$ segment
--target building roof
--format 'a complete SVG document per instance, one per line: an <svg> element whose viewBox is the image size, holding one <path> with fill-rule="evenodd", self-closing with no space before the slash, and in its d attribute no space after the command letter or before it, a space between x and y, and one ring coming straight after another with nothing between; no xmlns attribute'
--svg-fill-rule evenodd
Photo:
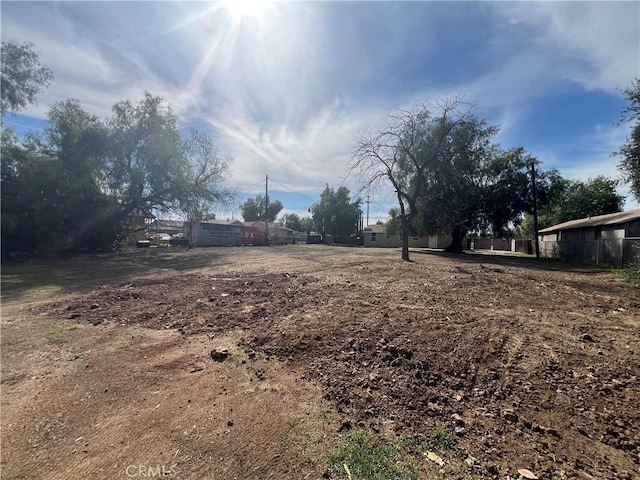
<svg viewBox="0 0 640 480"><path fill-rule="evenodd" d="M216 219L212 220L208 220L201 222L203 223L207 223L221 225L231 225L244 226L243 222L237 219L231 219L221 220Z"/></svg>
<svg viewBox="0 0 640 480"><path fill-rule="evenodd" d="M159 229L163 228L176 229L182 229L184 224L183 220L171 220L155 219L151 224Z"/></svg>
<svg viewBox="0 0 640 480"><path fill-rule="evenodd" d="M385 233L385 231L386 225L382 224L373 224L375 225L370 225L363 229L363 232L370 233Z"/></svg>
<svg viewBox="0 0 640 480"><path fill-rule="evenodd" d="M293 233L293 230L288 228L283 225L279 223L268 222L268 228L271 230L285 230L289 232ZM251 227L256 227L264 230L265 228L265 222L261 221L256 221L254 222L248 222L244 225Z"/></svg>
<svg viewBox="0 0 640 480"><path fill-rule="evenodd" d="M241 227L245 225L240 221L236 219L237 220L210 220L202 221L201 223L205 224L209 224L225 226L236 226Z"/></svg>
<svg viewBox="0 0 640 480"><path fill-rule="evenodd" d="M637 209L628 211L596 216L573 220L556 225L540 230L539 233L550 233L562 230L575 229L589 227L615 225L631 221L640 219L640 209Z"/></svg>

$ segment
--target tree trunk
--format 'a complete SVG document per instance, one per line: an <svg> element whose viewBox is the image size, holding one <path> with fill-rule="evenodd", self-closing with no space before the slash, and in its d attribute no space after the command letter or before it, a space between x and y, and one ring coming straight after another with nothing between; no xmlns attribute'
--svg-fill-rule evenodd
<svg viewBox="0 0 640 480"><path fill-rule="evenodd" d="M409 244L408 240L409 236L409 226L407 221L405 218L401 218L402 236L401 234L402 242L402 260L408 262L410 261L409 254Z"/></svg>
<svg viewBox="0 0 640 480"><path fill-rule="evenodd" d="M466 233L466 229L458 225L453 228L452 233L452 237L451 244L447 247L445 249L446 252L455 253L462 253L463 249L462 242L464 238Z"/></svg>

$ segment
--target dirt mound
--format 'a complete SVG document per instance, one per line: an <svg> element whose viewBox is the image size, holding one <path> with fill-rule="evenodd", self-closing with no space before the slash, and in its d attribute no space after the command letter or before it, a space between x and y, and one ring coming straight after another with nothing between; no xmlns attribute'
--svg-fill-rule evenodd
<svg viewBox="0 0 640 480"><path fill-rule="evenodd" d="M474 257L420 256L414 264L401 264L393 257L373 261L358 252L348 265L332 266L331 260L323 257L324 263L283 271L251 273L245 268L223 272L154 276L117 285L104 285L77 299L48 305L40 311L96 324L139 325L161 329L176 329L186 336L202 332L221 333L241 327L245 333L241 343L282 360L309 379L319 382L345 419L343 425L378 428L382 418L399 432L428 433L438 426L446 428L462 447L477 460L474 476L501 476L526 466L542 478L633 478L640 474L640 386L638 379L640 360L639 297L637 289L611 275L585 270L564 272L515 261Z"/></svg>

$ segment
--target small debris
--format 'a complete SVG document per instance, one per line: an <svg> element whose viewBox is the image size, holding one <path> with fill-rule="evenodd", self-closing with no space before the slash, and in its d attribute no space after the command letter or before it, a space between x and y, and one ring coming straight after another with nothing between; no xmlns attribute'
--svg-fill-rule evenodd
<svg viewBox="0 0 640 480"><path fill-rule="evenodd" d="M229 355L229 354L227 349L216 349L211 351L211 357L214 361L221 362L227 359Z"/></svg>
<svg viewBox="0 0 640 480"><path fill-rule="evenodd" d="M464 419L458 414L456 413L454 413L451 417L457 425L461 425L461 426L465 425Z"/></svg>
<svg viewBox="0 0 640 480"><path fill-rule="evenodd" d="M438 455L433 452L428 451L430 452L426 452L426 458L440 466L444 466L444 462L442 458Z"/></svg>
<svg viewBox="0 0 640 480"><path fill-rule="evenodd" d="M228 427L232 427L234 424L234 422L230 420L228 421L226 422L228 423L226 423Z"/></svg>
<svg viewBox="0 0 640 480"><path fill-rule="evenodd" d="M595 341L593 337L589 334L585 334L587 333L583 334L581 338L582 340L582 341L594 343Z"/></svg>
<svg viewBox="0 0 640 480"><path fill-rule="evenodd" d="M507 421L513 423L517 423L518 421L518 416L514 411L510 409L503 410L502 415L502 417Z"/></svg>
<svg viewBox="0 0 640 480"><path fill-rule="evenodd" d="M464 427L458 426L457 425L454 429L454 433L455 435L460 437L464 435L466 431Z"/></svg>
<svg viewBox="0 0 640 480"><path fill-rule="evenodd" d="M341 425L339 431L340 432L347 431L352 429L352 425L351 422L347 421L344 421Z"/></svg>
<svg viewBox="0 0 640 480"><path fill-rule="evenodd" d="M530 470L526 469L522 468L524 469L518 469L518 473L524 478L534 480L538 480L539 477L538 477L531 472Z"/></svg>

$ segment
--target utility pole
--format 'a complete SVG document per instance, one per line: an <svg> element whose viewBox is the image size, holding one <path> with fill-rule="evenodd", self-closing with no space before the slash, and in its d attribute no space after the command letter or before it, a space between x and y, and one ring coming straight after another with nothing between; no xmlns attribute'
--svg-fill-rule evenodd
<svg viewBox="0 0 640 480"><path fill-rule="evenodd" d="M269 245L268 219L268 208L269 204L268 189L268 175L267 173L265 180L265 245Z"/></svg>
<svg viewBox="0 0 640 480"><path fill-rule="evenodd" d="M535 164L532 160L531 165L532 184L533 194L533 198L534 202L533 207L534 223L535 245L536 259L540 259L538 227L537 199L536 177L535 170Z"/></svg>
<svg viewBox="0 0 640 480"><path fill-rule="evenodd" d="M367 199L365 203L367 204L366 221L367 222L365 227L368 227L369 223L369 204L371 203L370 200L370 195L367 195Z"/></svg>

